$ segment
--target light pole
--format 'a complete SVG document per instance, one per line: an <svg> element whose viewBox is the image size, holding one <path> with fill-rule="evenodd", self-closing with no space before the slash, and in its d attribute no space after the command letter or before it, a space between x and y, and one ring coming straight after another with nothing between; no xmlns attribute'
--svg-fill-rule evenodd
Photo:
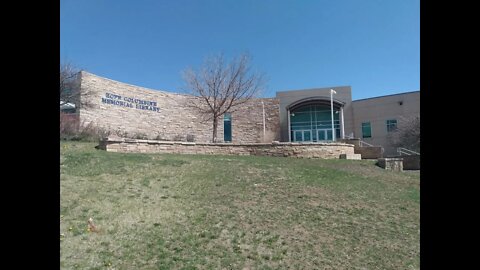
<svg viewBox="0 0 480 270"><path fill-rule="evenodd" d="M331 103L331 113L332 129L332 140L335 141L335 135L334 126L334 122L333 105L333 94L336 94L336 91L332 89L330 89Z"/></svg>
<svg viewBox="0 0 480 270"><path fill-rule="evenodd" d="M266 134L265 118L265 112L264 103L265 102L261 101L262 105L263 125L263 141L266 142L265 138Z"/></svg>

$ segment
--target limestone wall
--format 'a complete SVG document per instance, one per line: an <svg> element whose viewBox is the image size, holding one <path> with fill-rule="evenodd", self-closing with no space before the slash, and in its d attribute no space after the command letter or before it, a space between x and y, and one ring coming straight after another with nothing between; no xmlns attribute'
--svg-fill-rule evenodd
<svg viewBox="0 0 480 270"><path fill-rule="evenodd" d="M278 99L272 98L265 98L261 99L254 99L250 102L242 106L236 111L232 113L232 143L251 143L262 142L269 143L273 141L280 141L279 103ZM263 124L263 117L262 100L265 111L265 141L263 138L264 133Z"/></svg>
<svg viewBox="0 0 480 270"><path fill-rule="evenodd" d="M100 142L99 148L110 152L155 153L203 154L230 155L247 155L270 156L309 158L338 159L341 154L354 154L354 146L350 144L338 143L272 143L233 144L227 143L216 144L208 143L174 142L147 140L140 140L120 138L106 138Z"/></svg>
<svg viewBox="0 0 480 270"><path fill-rule="evenodd" d="M82 94L81 98L83 102L88 103L89 107L84 107L79 110L80 121L81 125L85 126L90 124L110 131L120 136L173 141L187 141L187 137L193 137L195 142L209 142L212 138L212 121L204 116L197 113L189 104L197 98L192 96L149 89L112 80L83 71L80 75L80 89ZM278 133L279 118L278 101L273 98L267 99L255 99L239 107L237 111L232 112L232 143L242 143L246 142L253 143L262 141L263 135L263 114L261 101L264 100L267 130ZM223 117L219 122L217 137L219 142L223 142Z"/></svg>
<svg viewBox="0 0 480 270"><path fill-rule="evenodd" d="M403 159L401 158L379 158L377 164L378 166L387 170L398 171L403 171Z"/></svg>

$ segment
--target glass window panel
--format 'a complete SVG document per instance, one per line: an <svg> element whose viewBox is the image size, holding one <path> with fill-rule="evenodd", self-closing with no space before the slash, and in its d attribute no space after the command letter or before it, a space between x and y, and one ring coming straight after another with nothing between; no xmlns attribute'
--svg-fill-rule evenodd
<svg viewBox="0 0 480 270"><path fill-rule="evenodd" d="M231 142L232 140L232 127L231 114L229 113L225 113L224 116L224 141L227 142Z"/></svg>
<svg viewBox="0 0 480 270"><path fill-rule="evenodd" d="M319 129L318 134L319 141L323 141L326 140L325 134L325 130L320 130Z"/></svg>
<svg viewBox="0 0 480 270"><path fill-rule="evenodd" d="M327 132L327 140L333 140L332 131L333 130L329 130L325 131Z"/></svg>
<svg viewBox="0 0 480 270"><path fill-rule="evenodd" d="M302 141L302 132L300 131L295 131L295 141Z"/></svg>
<svg viewBox="0 0 480 270"><path fill-rule="evenodd" d="M292 141L313 141L332 140L332 130L331 132L332 124L332 113L330 105L324 104L314 104L300 107L290 112L290 127L292 132L291 135ZM334 124L336 136L340 138L340 113L338 109L334 109ZM325 130L330 130L328 139L327 134ZM302 131L300 134L295 131ZM323 131L318 131L319 129L323 129Z"/></svg>
<svg viewBox="0 0 480 270"><path fill-rule="evenodd" d="M303 140L306 141L311 141L311 131L304 131L304 136Z"/></svg>
<svg viewBox="0 0 480 270"><path fill-rule="evenodd" d="M370 138L371 136L371 126L370 122L364 122L366 123L362 123L362 137L365 138Z"/></svg>
<svg viewBox="0 0 480 270"><path fill-rule="evenodd" d="M387 120L386 123L387 128L387 132L389 132L393 131L397 129L397 120L393 119L394 120Z"/></svg>

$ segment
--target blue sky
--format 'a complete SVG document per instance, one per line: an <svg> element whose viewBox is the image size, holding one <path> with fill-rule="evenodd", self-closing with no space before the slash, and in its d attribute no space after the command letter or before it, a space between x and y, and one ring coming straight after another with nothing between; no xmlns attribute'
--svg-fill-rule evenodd
<svg viewBox="0 0 480 270"><path fill-rule="evenodd" d="M148 88L173 92L179 92L184 85L180 72L188 67L198 68L207 56L223 53L227 59L246 51L253 57L252 66L267 75L268 81L263 97L274 97L277 91L347 85L352 87L353 100L371 97L420 90L420 2L416 0L240 0L60 0L60 62L67 61L80 68L103 77Z"/></svg>

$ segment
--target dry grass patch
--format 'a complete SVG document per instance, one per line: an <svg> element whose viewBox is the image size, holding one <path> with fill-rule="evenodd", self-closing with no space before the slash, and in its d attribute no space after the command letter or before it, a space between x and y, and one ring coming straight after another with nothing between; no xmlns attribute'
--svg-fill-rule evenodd
<svg viewBox="0 0 480 270"><path fill-rule="evenodd" d="M61 144L61 241L61 254L60 261L62 269L419 269L419 174L390 172L379 169L370 161L293 159L287 158L181 155L125 154L94 150L94 144L66 142ZM87 232L87 221L92 216L100 233Z"/></svg>

